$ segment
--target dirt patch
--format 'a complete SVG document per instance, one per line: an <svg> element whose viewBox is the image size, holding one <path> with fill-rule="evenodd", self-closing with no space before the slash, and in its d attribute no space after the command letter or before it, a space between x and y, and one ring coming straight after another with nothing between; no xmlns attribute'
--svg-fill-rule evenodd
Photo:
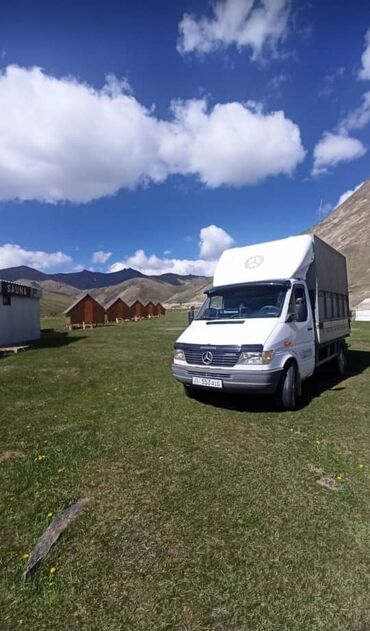
<svg viewBox="0 0 370 631"><path fill-rule="evenodd" d="M0 463L15 459L23 458L24 456L23 452L17 451L12 451L8 450L1 453L0 454Z"/></svg>

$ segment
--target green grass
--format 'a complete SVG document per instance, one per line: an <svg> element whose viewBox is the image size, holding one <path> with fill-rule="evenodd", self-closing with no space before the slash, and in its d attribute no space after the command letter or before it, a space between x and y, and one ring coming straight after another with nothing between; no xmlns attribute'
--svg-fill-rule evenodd
<svg viewBox="0 0 370 631"><path fill-rule="evenodd" d="M70 333L64 344L39 348L0 360L0 427L1 439L0 486L0 553L1 557L0 630L156 630L161 629L235 631L296 630L363 631L370 628L370 574L369 570L370 514L370 386L370 325L354 323L348 376L340 384L324 373L304 385L304 398L298 412L276 413L268 399L210 399L202 403L187 399L171 375L172 344L187 319L185 313L170 313L164 318ZM22 583L23 553L30 551L48 522L47 512L57 513L80 496L93 498L81 516L70 526L30 583ZM317 483L318 471L337 479L338 491L327 490ZM47 319L42 326L63 325L62 320ZM58 568L53 579L48 572L51 566ZM39 453L47 458L35 460Z"/></svg>

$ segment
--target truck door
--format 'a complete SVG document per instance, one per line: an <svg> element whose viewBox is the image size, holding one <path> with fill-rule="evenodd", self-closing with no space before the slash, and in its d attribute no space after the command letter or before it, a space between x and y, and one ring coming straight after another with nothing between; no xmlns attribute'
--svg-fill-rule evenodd
<svg viewBox="0 0 370 631"><path fill-rule="evenodd" d="M290 326L292 334L293 348L298 361L301 377L304 378L309 376L314 372L315 364L315 346L314 329L311 310L308 297L307 291L304 285L297 284L293 288L290 301L288 313L290 322Z"/></svg>

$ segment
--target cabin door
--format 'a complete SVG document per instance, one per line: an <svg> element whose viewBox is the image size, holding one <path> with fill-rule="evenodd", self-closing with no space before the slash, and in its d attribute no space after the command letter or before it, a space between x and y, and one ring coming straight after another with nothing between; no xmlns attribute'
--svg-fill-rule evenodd
<svg viewBox="0 0 370 631"><path fill-rule="evenodd" d="M93 303L89 300L85 302L85 306L84 310L85 314L85 322L90 323L94 322L93 321Z"/></svg>

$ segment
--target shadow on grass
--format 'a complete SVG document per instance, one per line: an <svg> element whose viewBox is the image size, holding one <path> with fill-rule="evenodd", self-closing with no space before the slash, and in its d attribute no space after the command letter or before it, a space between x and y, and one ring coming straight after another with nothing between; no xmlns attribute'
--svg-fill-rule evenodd
<svg viewBox="0 0 370 631"><path fill-rule="evenodd" d="M33 341L30 345L32 349L54 348L63 347L77 342L82 340L86 338L86 335L73 336L69 336L67 331L49 331L44 333L39 340Z"/></svg>
<svg viewBox="0 0 370 631"><path fill-rule="evenodd" d="M313 376L306 380L303 384L303 393L297 404L297 410L303 409L314 399L319 397L324 392L329 390L338 391L346 390L345 380L350 377L360 374L370 367L370 351L365 351L353 350L348 352L348 367L343 377L334 374L331 363L324 365L317 370ZM199 390L196 396L197 400L207 405L218 407L235 411L255 413L268 412L276 411L273 395L256 395L234 394L205 391Z"/></svg>

